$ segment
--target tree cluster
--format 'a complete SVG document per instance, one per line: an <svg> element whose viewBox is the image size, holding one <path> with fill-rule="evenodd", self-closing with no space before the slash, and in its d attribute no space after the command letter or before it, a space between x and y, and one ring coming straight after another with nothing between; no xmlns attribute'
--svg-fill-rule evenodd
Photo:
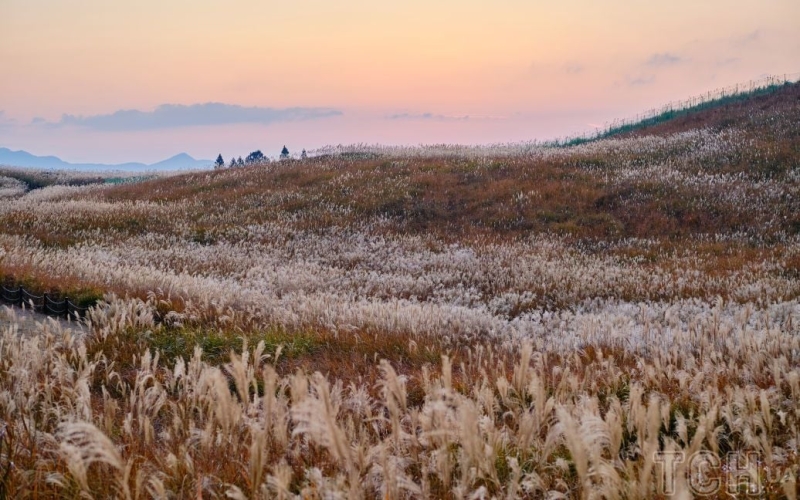
<svg viewBox="0 0 800 500"><path fill-rule="evenodd" d="M251 165L269 163L270 159L259 150L256 150L247 155L244 161L241 156L231 158L227 166L229 168L240 167L247 165ZM214 169L221 169L226 167L225 161L220 153L214 163ZM279 157L282 160L291 159L291 155L287 147L285 145L281 151ZM300 157L303 161L308 158L307 152L304 148L301 153Z"/></svg>

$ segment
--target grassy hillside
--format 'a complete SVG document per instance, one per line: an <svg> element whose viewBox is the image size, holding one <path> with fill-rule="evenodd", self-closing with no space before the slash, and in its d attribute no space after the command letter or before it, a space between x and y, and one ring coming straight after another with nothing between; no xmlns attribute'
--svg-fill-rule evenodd
<svg viewBox="0 0 800 500"><path fill-rule="evenodd" d="M115 185L49 186L25 192L17 180L0 178L0 279L41 291L107 295L89 315L91 335L77 340L45 323L39 337L21 338L7 326L0 341L0 497L313 498L595 498L666 498L660 467L666 452L686 454L676 471L677 491L689 494L699 478L724 485L730 452L758 457L750 478L767 498L796 498L800 412L800 102L796 85L772 94L707 110L624 136L570 147L378 149ZM696 453L721 465L697 471L689 457ZM730 498L723 487L711 498Z"/></svg>
<svg viewBox="0 0 800 500"><path fill-rule="evenodd" d="M643 123L629 131L621 130L612 132L613 136L628 137L634 135L664 135L704 127L715 129L730 127L760 127L764 117L769 115L796 114L796 109L800 104L800 82L781 84L720 98L685 110L671 112L655 118L651 123Z"/></svg>
<svg viewBox="0 0 800 500"><path fill-rule="evenodd" d="M624 120L620 124L612 125L592 137L580 137L566 140L562 145L573 146L604 139L652 135L661 135L707 127L718 129L735 125L741 127L748 125L748 112L756 108L779 113L786 107L796 107L800 83L796 81L783 81L770 79L768 83L748 90L745 85L741 91L738 87L729 89L727 94L723 92L713 97L702 96L686 102L666 106L660 111L651 110L646 117L636 120Z"/></svg>

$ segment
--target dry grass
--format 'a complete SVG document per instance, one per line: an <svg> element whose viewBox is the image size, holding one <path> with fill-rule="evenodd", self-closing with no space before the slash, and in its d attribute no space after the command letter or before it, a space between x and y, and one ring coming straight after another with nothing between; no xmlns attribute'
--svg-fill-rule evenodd
<svg viewBox="0 0 800 500"><path fill-rule="evenodd" d="M263 342L228 353L226 363L206 362L201 348L167 362L151 351L136 351L129 359L109 358L118 348L131 348L130 333L156 329L148 305L116 300L93 313L93 334L82 344L66 333L44 330L40 336L26 339L6 331L1 343L3 486L8 497L180 497L377 497L540 497L544 496L652 498L659 493L655 451L755 452L764 460L763 495L772 498L796 495L798 407L800 385L798 329L792 312L751 313L734 318L726 316L721 303L706 317L692 318L699 326L675 333L671 341L633 353L614 334L574 351L523 344L514 351L474 343L456 356L422 364L421 370L408 375L391 362L367 360L373 378L341 379L281 363L282 353Z"/></svg>
<svg viewBox="0 0 800 500"><path fill-rule="evenodd" d="M797 498L800 379L800 151L796 125L800 112L794 89L705 123L708 128L596 142L562 150L536 146L348 153L115 186L50 186L26 192L17 179L0 177L0 279L35 290L104 299L87 317L90 334L80 340L46 322L34 336L20 336L12 324L0 335L0 498L664 498L659 453L680 452L725 460L729 452L757 454L761 461L754 469L766 498ZM687 461L678 464L676 490L685 497L699 477ZM725 480L726 469L716 468L702 478Z"/></svg>

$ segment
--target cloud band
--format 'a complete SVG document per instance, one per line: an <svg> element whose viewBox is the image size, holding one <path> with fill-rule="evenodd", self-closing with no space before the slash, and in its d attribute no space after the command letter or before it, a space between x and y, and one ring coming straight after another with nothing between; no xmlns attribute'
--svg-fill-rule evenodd
<svg viewBox="0 0 800 500"><path fill-rule="evenodd" d="M75 126L107 131L129 131L158 129L250 123L259 124L316 119L343 115L340 110L329 108L295 107L289 108L249 107L219 103L201 103L203 104L183 105L167 104L159 106L154 111L120 110L111 114L88 116L63 115L60 121L51 125L60 126Z"/></svg>

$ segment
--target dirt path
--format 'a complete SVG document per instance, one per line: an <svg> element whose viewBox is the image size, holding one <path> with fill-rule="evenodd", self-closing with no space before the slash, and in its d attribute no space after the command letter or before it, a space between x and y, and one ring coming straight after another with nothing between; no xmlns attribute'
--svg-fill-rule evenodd
<svg viewBox="0 0 800 500"><path fill-rule="evenodd" d="M17 307L11 307L4 305L0 305L0 332L5 331L10 325L16 325L17 331L23 335L36 335L46 329L52 331L59 327L64 330L70 330L77 335L82 335L86 333L86 327L74 321L68 321L64 319L51 317L30 310Z"/></svg>

